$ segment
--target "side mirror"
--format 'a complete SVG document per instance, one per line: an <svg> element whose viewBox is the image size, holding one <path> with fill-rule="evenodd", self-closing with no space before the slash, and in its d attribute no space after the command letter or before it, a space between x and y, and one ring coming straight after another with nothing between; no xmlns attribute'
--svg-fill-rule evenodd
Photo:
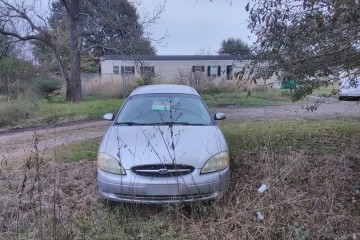
<svg viewBox="0 0 360 240"><path fill-rule="evenodd" d="M214 115L214 120L222 120L226 119L226 115L224 113L220 112L216 113Z"/></svg>
<svg viewBox="0 0 360 240"><path fill-rule="evenodd" d="M105 113L107 114L103 115L103 120L112 121L115 119L115 115L111 113Z"/></svg>

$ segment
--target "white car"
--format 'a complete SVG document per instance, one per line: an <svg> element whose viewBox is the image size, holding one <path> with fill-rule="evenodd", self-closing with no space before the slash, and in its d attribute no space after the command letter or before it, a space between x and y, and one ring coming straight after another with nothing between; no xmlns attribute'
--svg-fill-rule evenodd
<svg viewBox="0 0 360 240"><path fill-rule="evenodd" d="M116 117L110 113L104 115L104 119L114 121L104 136L98 151L98 166L97 175L99 191L102 197L113 201L137 203L153 203L158 204L169 203L190 202L220 198L227 191L229 180L229 153L227 143L215 120L222 120L226 118L225 114L217 113L212 117L208 109L196 90L188 86L163 84L140 87L134 90L123 105Z"/></svg>
<svg viewBox="0 0 360 240"><path fill-rule="evenodd" d="M360 96L360 78L357 78L352 80L348 79L343 80L343 81L340 86L339 93L339 100L344 100L354 98L359 98Z"/></svg>

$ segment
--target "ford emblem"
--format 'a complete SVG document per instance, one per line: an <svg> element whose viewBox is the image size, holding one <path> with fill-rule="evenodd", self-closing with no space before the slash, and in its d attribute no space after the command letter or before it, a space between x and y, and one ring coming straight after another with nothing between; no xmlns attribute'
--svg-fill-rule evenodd
<svg viewBox="0 0 360 240"><path fill-rule="evenodd" d="M159 169L158 172L159 174L164 175L165 175L169 173L167 169Z"/></svg>

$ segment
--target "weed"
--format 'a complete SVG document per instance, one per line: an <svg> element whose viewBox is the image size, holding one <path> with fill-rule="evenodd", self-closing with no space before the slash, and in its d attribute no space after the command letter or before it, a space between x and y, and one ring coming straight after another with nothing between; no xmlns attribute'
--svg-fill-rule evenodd
<svg viewBox="0 0 360 240"><path fill-rule="evenodd" d="M269 90L267 91L256 91L250 92L231 91L218 93L216 92L201 94L202 97L206 103L209 107L228 106L262 106L277 105L291 102L289 98L281 95L281 91L275 90Z"/></svg>
<svg viewBox="0 0 360 240"><path fill-rule="evenodd" d="M24 101L19 102L15 102L11 101L11 102L0 103L0 127L11 126L18 126L31 119L34 115L34 114L38 109L39 108L35 104Z"/></svg>

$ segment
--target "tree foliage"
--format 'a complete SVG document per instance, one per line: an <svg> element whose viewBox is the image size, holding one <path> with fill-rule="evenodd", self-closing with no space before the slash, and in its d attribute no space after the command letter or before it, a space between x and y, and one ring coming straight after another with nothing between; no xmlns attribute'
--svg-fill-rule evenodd
<svg viewBox="0 0 360 240"><path fill-rule="evenodd" d="M80 1L80 12L79 21L81 40L81 58L82 56L81 69L82 72L98 72L99 67L98 64L99 57L105 54L144 55L152 55L156 52L150 41L144 37L144 32L143 27L139 22L139 17L134 6L126 0L114 1L89 1ZM66 10L63 4L59 1L52 2L51 15L48 22L53 35L56 36L57 43L61 50L61 54L67 69L69 65L69 40L67 16ZM39 63L50 70L56 70L57 66L52 51L47 46L40 42L33 42L34 46L33 52ZM106 12L106 17L103 16Z"/></svg>
<svg viewBox="0 0 360 240"><path fill-rule="evenodd" d="M19 59L15 57L11 56L3 56L0 60L0 93L4 94L9 98L15 98L19 92L25 91L24 87L26 82L30 82L36 75L36 71L32 63L28 61Z"/></svg>
<svg viewBox="0 0 360 240"><path fill-rule="evenodd" d="M1 35L0 36L0 57L8 56L12 55L14 48L12 44L11 38L9 36Z"/></svg>
<svg viewBox="0 0 360 240"><path fill-rule="evenodd" d="M91 52L96 56L100 56L106 54L120 54L133 55L138 54L151 55L155 54L155 50L150 41L144 38L144 31L142 26L139 21L139 17L133 4L129 3L127 0L107 1L87 0L89 1L83 1L81 7L82 13L80 19L80 24L83 28L84 49Z"/></svg>
<svg viewBox="0 0 360 240"><path fill-rule="evenodd" d="M224 54L232 55L236 55L243 56L250 55L251 51L249 46L243 41L241 39L229 38L230 39L223 40L221 44L221 46L218 52L221 55L226 55Z"/></svg>
<svg viewBox="0 0 360 240"><path fill-rule="evenodd" d="M326 0L251 0L247 6L250 13L250 20L249 27L258 38L256 45L256 54L258 58L253 67L259 69L256 76L268 77L276 73L280 81L297 80L299 87L294 96L294 100L298 100L311 93L313 89L326 84L341 75L347 75L351 78L359 75L360 57L360 6L358 0L344 0L340 1Z"/></svg>

